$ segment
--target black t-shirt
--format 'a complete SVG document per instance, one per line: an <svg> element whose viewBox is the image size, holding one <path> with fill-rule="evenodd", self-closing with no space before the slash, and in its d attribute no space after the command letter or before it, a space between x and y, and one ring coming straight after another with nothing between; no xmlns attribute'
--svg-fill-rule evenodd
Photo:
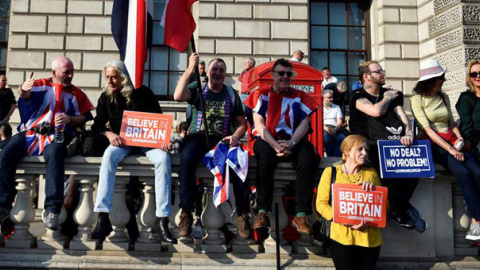
<svg viewBox="0 0 480 270"><path fill-rule="evenodd" d="M384 94L387 90L384 88L381 89L378 97L371 95L362 88L355 91L352 95L350 102L350 115L351 115L349 123L352 134L359 134L367 137L372 143L376 143L377 140L399 140L405 133L405 128L401 120L393 109L398 106L403 106L403 94L400 92L394 100L390 102L389 106L385 114L379 117L375 117L369 116L360 111L356 107L356 101L362 98L367 98L373 105L383 100Z"/></svg>
<svg viewBox="0 0 480 270"><path fill-rule="evenodd" d="M16 104L16 101L13 93L11 89L9 88L5 88L1 90L0 91L0 120L4 119L10 110L12 104Z"/></svg>
<svg viewBox="0 0 480 270"><path fill-rule="evenodd" d="M222 90L218 93L211 92L208 88L205 103L207 115L209 134L222 136L225 130L225 123L226 101L229 91L224 84ZM244 115L242 104L237 92L233 88L231 92L236 97L230 97L230 103L234 100L234 104L230 104L229 113L228 126L225 133L229 135L233 134L236 128L236 117ZM189 84L188 88L191 92L191 99L187 102L195 107L192 112L190 127L190 132L193 133L197 132L198 109L201 108L200 102L200 96L197 90L197 82ZM204 131L204 125L202 122L200 130Z"/></svg>

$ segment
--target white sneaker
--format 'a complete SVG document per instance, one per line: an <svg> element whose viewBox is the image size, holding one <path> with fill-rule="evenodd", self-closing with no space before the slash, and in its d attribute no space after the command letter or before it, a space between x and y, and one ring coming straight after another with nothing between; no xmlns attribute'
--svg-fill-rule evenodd
<svg viewBox="0 0 480 270"><path fill-rule="evenodd" d="M469 231L467 232L466 239L474 241L480 241L480 224L475 224L475 225L471 227Z"/></svg>

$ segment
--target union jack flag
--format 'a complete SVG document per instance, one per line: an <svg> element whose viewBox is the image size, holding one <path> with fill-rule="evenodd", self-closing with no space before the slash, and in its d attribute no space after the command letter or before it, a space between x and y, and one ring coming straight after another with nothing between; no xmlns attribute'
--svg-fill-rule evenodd
<svg viewBox="0 0 480 270"><path fill-rule="evenodd" d="M279 94L273 91L271 87L267 87L253 91L245 101L245 105L252 109L252 111L260 115L265 119L266 127L273 137L276 138L278 134L283 134L291 137L302 120L309 116L311 114L318 108L318 104L309 96L305 92L290 88L286 94ZM257 133L254 127L252 125L252 134L256 135Z"/></svg>
<svg viewBox="0 0 480 270"><path fill-rule="evenodd" d="M91 110L93 106L87 96L78 88L72 85L69 89L62 89L61 85L53 84L51 78L35 80L34 85L30 93L30 99L19 101L19 109L21 117L21 123L18 128L19 131L26 131L27 155L41 155L46 147L54 140L54 131L53 128L49 134L38 134L34 129L45 124L55 126L55 114L60 111L71 116L78 116ZM75 132L66 126L64 132L67 134L73 135Z"/></svg>
<svg viewBox="0 0 480 270"><path fill-rule="evenodd" d="M232 168L233 170L244 183L248 173L248 161L249 159L248 148L242 144L236 147L232 147L220 141L215 147L206 154L202 160L206 166L214 176L214 182L213 201L215 206L217 207L221 204L229 199L230 173L228 168Z"/></svg>

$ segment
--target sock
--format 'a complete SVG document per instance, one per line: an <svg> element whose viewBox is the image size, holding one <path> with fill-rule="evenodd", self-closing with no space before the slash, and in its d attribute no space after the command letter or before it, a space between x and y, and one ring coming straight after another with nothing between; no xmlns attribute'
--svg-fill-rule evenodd
<svg viewBox="0 0 480 270"><path fill-rule="evenodd" d="M298 212L296 215L296 217L301 217L306 216L306 212Z"/></svg>

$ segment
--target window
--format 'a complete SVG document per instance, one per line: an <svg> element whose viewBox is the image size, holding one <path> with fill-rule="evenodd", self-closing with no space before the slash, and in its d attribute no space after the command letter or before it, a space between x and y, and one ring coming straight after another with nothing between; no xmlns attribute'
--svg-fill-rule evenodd
<svg viewBox="0 0 480 270"><path fill-rule="evenodd" d="M367 59L367 41L366 34L368 31L365 20L365 11L361 4L363 1L318 1L312 0L310 4L310 62L312 66L320 70L325 66L329 67L332 75L338 78L339 81L347 82L349 90L358 77L357 72L359 64Z"/></svg>
<svg viewBox="0 0 480 270"><path fill-rule="evenodd" d="M0 1L0 73L5 73L6 69L7 46L8 44L8 33L10 6L10 1Z"/></svg>
<svg viewBox="0 0 480 270"><path fill-rule="evenodd" d="M145 67L144 84L150 87L160 100L171 100L173 97L173 93L177 83L187 66L187 53L181 53L163 44L164 30L160 23L165 5L165 0L154 0L153 38L152 47L150 50Z"/></svg>

